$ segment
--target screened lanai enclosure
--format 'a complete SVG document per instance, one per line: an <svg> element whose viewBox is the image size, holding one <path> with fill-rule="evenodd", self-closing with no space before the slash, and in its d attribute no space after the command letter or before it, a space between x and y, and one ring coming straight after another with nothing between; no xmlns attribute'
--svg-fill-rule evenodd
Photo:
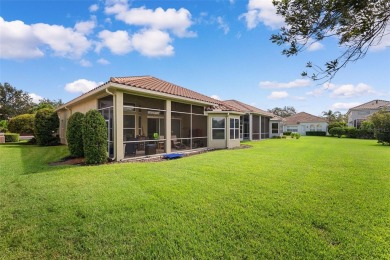
<svg viewBox="0 0 390 260"><path fill-rule="evenodd" d="M240 133L241 140L257 140L269 138L270 131L269 127L270 119L271 118L262 116L249 114L245 114L245 115L240 116L240 129L241 129Z"/></svg>
<svg viewBox="0 0 390 260"><path fill-rule="evenodd" d="M207 117L204 112L204 107L195 105L176 102L170 102L170 108L167 109L165 100L123 93L123 144L124 158L128 158L142 156L194 149L207 147ZM108 129L108 152L110 157L114 158L114 140L113 129L114 119L113 96L108 96L98 100L98 104L99 110L104 117L106 121ZM170 140L170 152L166 149L168 140ZM170 133L166 133L168 128ZM170 124L169 128L166 124Z"/></svg>

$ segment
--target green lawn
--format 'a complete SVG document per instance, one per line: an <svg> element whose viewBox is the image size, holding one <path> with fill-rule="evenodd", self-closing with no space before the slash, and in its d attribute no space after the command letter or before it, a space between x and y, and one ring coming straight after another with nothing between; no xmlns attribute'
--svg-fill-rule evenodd
<svg viewBox="0 0 390 260"><path fill-rule="evenodd" d="M67 155L66 147L41 147L25 145L0 145L0 258L218 258L283 258L328 259L332 258L349 259L390 259L390 147L379 145L375 141L318 137L303 137L298 140L269 140L250 143L254 148L210 152L177 160L154 163L127 163L98 166L48 166L49 163Z"/></svg>

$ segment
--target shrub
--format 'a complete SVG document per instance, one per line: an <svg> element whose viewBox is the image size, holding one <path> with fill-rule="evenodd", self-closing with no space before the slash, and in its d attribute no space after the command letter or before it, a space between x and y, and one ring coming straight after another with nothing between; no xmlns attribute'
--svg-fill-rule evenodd
<svg viewBox="0 0 390 260"><path fill-rule="evenodd" d="M306 134L308 136L326 136L326 132L324 131L307 131Z"/></svg>
<svg viewBox="0 0 390 260"><path fill-rule="evenodd" d="M290 136L292 137L290 138L294 138L294 136L297 140L298 139L302 136L297 132L292 132Z"/></svg>
<svg viewBox="0 0 390 260"><path fill-rule="evenodd" d="M35 115L31 114L24 114L13 117L9 121L8 126L8 130L14 133L25 134L34 134L34 123Z"/></svg>
<svg viewBox="0 0 390 260"><path fill-rule="evenodd" d="M335 128L333 127L338 127L343 128L347 126L348 125L344 122L333 122L329 124L328 127L328 131L330 134L330 129Z"/></svg>
<svg viewBox="0 0 390 260"><path fill-rule="evenodd" d="M84 114L80 113L81 112L77 112L73 114L69 118L68 122L66 136L68 144L68 148L71 156L76 157L80 157L84 156L83 134L82 130L84 118L85 118Z"/></svg>
<svg viewBox="0 0 390 260"><path fill-rule="evenodd" d="M0 132L4 132L4 133L8 131L8 121L6 120L0 120Z"/></svg>
<svg viewBox="0 0 390 260"><path fill-rule="evenodd" d="M19 142L19 134L15 133L6 133L4 134L5 138L5 142Z"/></svg>
<svg viewBox="0 0 390 260"><path fill-rule="evenodd" d="M357 133L357 138L368 139L375 139L374 129L368 129L370 128L366 129L362 128L363 129L356 129L358 130Z"/></svg>
<svg viewBox="0 0 390 260"><path fill-rule="evenodd" d="M287 131L282 133L284 134L282 135L289 136L290 136L292 132L291 131Z"/></svg>
<svg viewBox="0 0 390 260"><path fill-rule="evenodd" d="M84 150L85 162L88 164L96 164L103 163L107 161L107 128L106 123L102 115L96 110L91 110L86 113L83 124L83 136Z"/></svg>
<svg viewBox="0 0 390 260"><path fill-rule="evenodd" d="M339 139L345 132L344 128L340 127L334 127L329 130L329 134L332 136L337 136Z"/></svg>
<svg viewBox="0 0 390 260"><path fill-rule="evenodd" d="M54 110L47 108L38 111L35 116L34 127L34 131L36 139L38 145L45 146L59 145L59 139L58 135L55 135L58 129L59 125L59 119L57 114Z"/></svg>
<svg viewBox="0 0 390 260"><path fill-rule="evenodd" d="M344 128L345 134L346 136L350 138L358 138L359 136L359 131L360 133L359 129L357 129L354 127L346 127Z"/></svg>
<svg viewBox="0 0 390 260"><path fill-rule="evenodd" d="M374 129L375 135L379 143L385 144L389 144L390 146L390 112L384 109L382 110L377 112L373 114L370 118L370 119L374 126Z"/></svg>

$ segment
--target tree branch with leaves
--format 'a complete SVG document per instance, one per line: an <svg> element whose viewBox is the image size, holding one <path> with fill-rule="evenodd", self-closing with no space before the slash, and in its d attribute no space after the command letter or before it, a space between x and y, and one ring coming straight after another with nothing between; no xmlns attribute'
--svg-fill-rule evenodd
<svg viewBox="0 0 390 260"><path fill-rule="evenodd" d="M286 25L281 28L279 33L272 35L271 41L279 45L287 45L288 47L281 52L288 57L295 55L305 50L313 43L322 41L327 38L334 37L338 37L338 45L345 48L343 53L334 59L326 62L323 67L316 65L310 62L305 66L313 71L311 75L306 71L302 72L302 76L309 77L314 80L332 80L339 70L343 68L350 62L354 62L365 57L366 54L370 47L379 45L384 36L390 34L390 28L389 24L390 14L390 0L314 0L310 1L304 0L273 0L273 3L276 8L278 14L284 17Z"/></svg>

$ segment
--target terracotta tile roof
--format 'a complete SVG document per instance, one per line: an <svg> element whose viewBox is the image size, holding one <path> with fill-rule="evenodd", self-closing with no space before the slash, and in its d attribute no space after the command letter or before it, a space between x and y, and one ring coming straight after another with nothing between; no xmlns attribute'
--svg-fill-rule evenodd
<svg viewBox="0 0 390 260"><path fill-rule="evenodd" d="M269 112L262 110L258 108L244 103L236 100L227 100L222 102L226 105L228 105L242 112L249 113L254 113L264 115L264 116L275 117L275 115Z"/></svg>
<svg viewBox="0 0 390 260"><path fill-rule="evenodd" d="M363 110L376 109L380 109L381 107L388 106L390 105L390 101L380 100L373 100L355 107L348 109L351 110Z"/></svg>
<svg viewBox="0 0 390 260"><path fill-rule="evenodd" d="M298 113L289 117L284 118L284 121L285 125L296 125L302 123L310 123L327 122L327 120L325 118L319 117L309 114L305 112L301 112L299 113Z"/></svg>
<svg viewBox="0 0 390 260"><path fill-rule="evenodd" d="M163 80L150 76L131 76L129 77L111 77L109 82L135 87L142 89L154 91L162 93L169 94L181 97L183 97L215 104L220 105L221 103L220 101L204 95L188 89L179 86Z"/></svg>

